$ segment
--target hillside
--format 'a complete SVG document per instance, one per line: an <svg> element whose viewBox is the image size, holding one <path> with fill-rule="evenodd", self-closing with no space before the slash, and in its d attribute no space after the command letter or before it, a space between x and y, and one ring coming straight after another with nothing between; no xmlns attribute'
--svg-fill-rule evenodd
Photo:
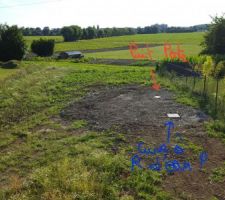
<svg viewBox="0 0 225 200"><path fill-rule="evenodd" d="M58 42L56 45L56 51L77 50L101 49L108 48L123 47L128 46L129 42L133 41L139 44L146 44L144 43L153 44L164 44L164 42L169 42L174 44L179 43L181 44L196 45L198 46L202 42L204 33L200 32L197 32L193 33L173 33L151 34L142 34L125 36L111 37L103 38L88 40L82 40L75 42L62 42L63 38L60 36L42 36L41 38L49 38L54 39ZM33 37L25 37L26 40L28 44L29 45L31 41L32 40L40 38L38 35Z"/></svg>

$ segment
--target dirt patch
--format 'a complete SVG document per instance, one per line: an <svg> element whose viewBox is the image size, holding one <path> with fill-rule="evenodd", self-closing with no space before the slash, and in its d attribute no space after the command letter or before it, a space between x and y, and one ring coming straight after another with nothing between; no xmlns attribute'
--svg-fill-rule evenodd
<svg viewBox="0 0 225 200"><path fill-rule="evenodd" d="M129 46L125 46L121 47L107 48L98 49L82 50L82 53L89 53L102 52L113 51L124 50L128 50L129 48ZM162 46L162 44L148 44L149 48L150 47ZM138 48L145 48L146 46L146 44L138 44Z"/></svg>
<svg viewBox="0 0 225 200"><path fill-rule="evenodd" d="M146 66L148 67L152 65L152 66L156 65L156 61L154 60L150 61L152 62L145 60L143 60L139 59L141 60L127 59L102 59L98 58L96 59L91 59L89 62L89 63L94 64L105 64L114 65L131 66L129 65L135 66L135 65L139 66L139 65L142 61L142 65L140 66Z"/></svg>
<svg viewBox="0 0 225 200"><path fill-rule="evenodd" d="M141 126L147 126L156 125L163 126L166 121L168 120L167 113L177 113L182 117L174 120L177 126L191 125L208 118L205 114L199 110L196 110L190 107L178 104L174 100L174 95L170 92L164 89L158 91L152 91L149 87L135 86L127 86L123 87L108 87L104 90L98 90L90 92L83 100L70 106L64 110L64 117L70 119L84 119L88 121L92 129L103 130L112 128L112 126L119 126L123 127L130 124L135 124ZM156 94L157 95L161 96L161 99L155 99Z"/></svg>
<svg viewBox="0 0 225 200"><path fill-rule="evenodd" d="M89 63L94 64L101 64L116 65L126 65L124 66L133 64L137 61L130 59L91 59L89 62Z"/></svg>
<svg viewBox="0 0 225 200"><path fill-rule="evenodd" d="M130 85L129 86L113 87L105 87L94 89L85 97L81 101L73 103L60 113L64 120L79 120L83 119L89 122L89 128L99 131L111 129L115 129L125 134L130 146L135 147L137 143L140 139L144 140L148 147L157 147L161 144L166 142L166 132L164 124L169 120L166 113L178 113L181 117L177 119L173 119L175 126L174 132L178 132L185 137L186 140L191 142L198 146L202 147L208 154L209 158L203 170L199 169L198 155L192 151L188 151L186 156L193 158L192 162L193 172L177 172L171 175L166 175L163 184L165 190L170 191L177 199L202 199L207 200L214 196L221 200L225 199L225 183L212 183L209 178L214 168L221 166L225 159L224 151L225 147L220 141L208 137L204 129L203 122L210 118L199 110L175 102L173 93L167 90L163 89L159 91L152 91L149 87ZM171 145L175 144L174 136L173 134ZM157 95L162 97L159 100L153 97Z"/></svg>

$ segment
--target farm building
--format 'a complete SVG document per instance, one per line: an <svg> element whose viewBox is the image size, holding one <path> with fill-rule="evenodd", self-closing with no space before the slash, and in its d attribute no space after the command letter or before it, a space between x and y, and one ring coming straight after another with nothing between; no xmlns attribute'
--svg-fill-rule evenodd
<svg viewBox="0 0 225 200"><path fill-rule="evenodd" d="M61 52L58 57L60 59L77 58L81 58L85 56L79 51L68 51L66 52Z"/></svg>

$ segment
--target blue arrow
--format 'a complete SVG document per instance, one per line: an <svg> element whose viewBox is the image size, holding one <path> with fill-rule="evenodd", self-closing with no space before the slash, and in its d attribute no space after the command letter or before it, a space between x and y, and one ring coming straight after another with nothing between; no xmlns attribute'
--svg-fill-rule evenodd
<svg viewBox="0 0 225 200"><path fill-rule="evenodd" d="M170 132L171 128L174 128L174 123L171 121L167 121L165 124L165 126L169 127L167 129L167 143L170 143L170 135L171 133Z"/></svg>
<svg viewBox="0 0 225 200"><path fill-rule="evenodd" d="M200 161L200 168L202 169L203 166L208 159L208 154L205 152L201 152L199 157Z"/></svg>

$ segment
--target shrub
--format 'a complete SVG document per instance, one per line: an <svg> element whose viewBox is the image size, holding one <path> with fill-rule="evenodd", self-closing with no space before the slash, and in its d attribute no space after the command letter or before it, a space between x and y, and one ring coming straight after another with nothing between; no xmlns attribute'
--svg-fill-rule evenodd
<svg viewBox="0 0 225 200"><path fill-rule="evenodd" d="M38 40L34 40L31 45L32 52L38 55L38 56L45 57L53 55L54 51L55 41L53 40L47 40L42 39Z"/></svg>
<svg viewBox="0 0 225 200"><path fill-rule="evenodd" d="M214 65L213 60L210 56L206 56L205 59L205 60L202 66L201 70L202 74L204 77L204 84L203 93L205 96L206 92L206 87L207 79L211 74L212 76L213 67Z"/></svg>
<svg viewBox="0 0 225 200"><path fill-rule="evenodd" d="M0 26L0 60L3 61L16 60L20 60L23 58L26 51L26 47L25 42L23 38L22 33L17 26L14 26L10 27L6 25L4 26Z"/></svg>

